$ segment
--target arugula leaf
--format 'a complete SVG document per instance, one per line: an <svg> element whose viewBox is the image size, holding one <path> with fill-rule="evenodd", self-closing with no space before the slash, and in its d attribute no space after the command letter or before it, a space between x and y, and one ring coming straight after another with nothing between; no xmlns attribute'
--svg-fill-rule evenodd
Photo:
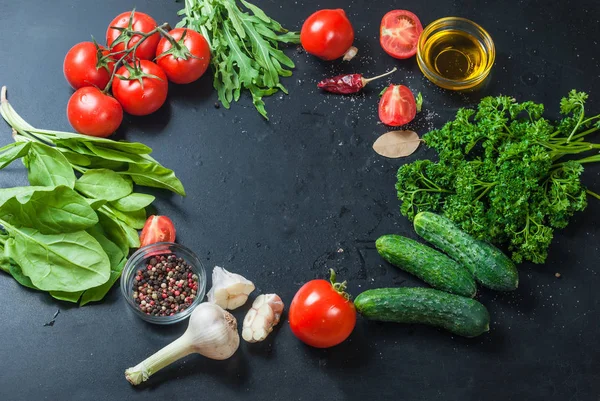
<svg viewBox="0 0 600 401"><path fill-rule="evenodd" d="M123 172L119 172L119 174L130 176L136 184L149 187L153 187L167 189L180 195L185 196L185 191L181 182L175 175L173 171L164 167L160 164L150 162L152 163L134 164L129 164L128 169Z"/></svg>
<svg viewBox="0 0 600 401"><path fill-rule="evenodd" d="M103 199L109 201L114 201L130 194L133 189L132 183L124 178L116 172L108 169L92 169L87 171L75 182L75 189L80 192L90 197L97 199Z"/></svg>
<svg viewBox="0 0 600 401"><path fill-rule="evenodd" d="M186 6L178 14L183 16L182 21L176 25L179 27L186 26L203 34L210 44L213 56L211 60L211 65L214 72L213 84L224 107L229 108L232 101L238 101L242 88L250 91L256 109L264 118L268 119L262 98L280 91L288 93L280 82L280 76L289 76L293 73L281 66L294 68L294 63L278 47L280 43L299 43L299 33L286 31L280 24L269 17L258 7L244 0L240 0L247 11L243 11L234 0L186 0Z"/></svg>
<svg viewBox="0 0 600 401"><path fill-rule="evenodd" d="M49 291L64 291L71 292L91 288L104 283L109 279L110 273L109 261L107 256L100 245L94 238L84 231L69 233L45 235L34 229L22 227L19 228L2 223L12 237L5 242L5 255L11 258L20 266L23 273L30 278L33 285L42 290Z"/></svg>
<svg viewBox="0 0 600 401"><path fill-rule="evenodd" d="M1 148L0 149L0 169L4 168L15 160L24 156L28 153L32 142L14 142Z"/></svg>
<svg viewBox="0 0 600 401"><path fill-rule="evenodd" d="M28 195L26 200L20 200L16 196L4 202L0 207L0 218L10 224L37 229L43 234L56 234L73 232L83 230L96 224L98 220L95 212L88 204L86 200L69 187L60 186L49 190L35 191Z"/></svg>
<svg viewBox="0 0 600 401"><path fill-rule="evenodd" d="M141 193L135 193L135 192L124 197L110 203L114 208L123 212L130 212L145 208L151 204L155 200L154 196Z"/></svg>
<svg viewBox="0 0 600 401"><path fill-rule="evenodd" d="M28 171L28 179L31 185L49 186L53 186L65 185L73 188L76 178L72 168L69 162L64 155L53 147L37 142L33 142L29 152L23 159Z"/></svg>

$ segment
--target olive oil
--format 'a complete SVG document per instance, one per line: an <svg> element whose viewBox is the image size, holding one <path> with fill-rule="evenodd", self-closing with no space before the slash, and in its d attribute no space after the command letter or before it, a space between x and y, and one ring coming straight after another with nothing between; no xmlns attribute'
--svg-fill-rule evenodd
<svg viewBox="0 0 600 401"><path fill-rule="evenodd" d="M423 50L423 59L426 66L431 70L435 72L445 79L456 81L466 81L474 77L481 75L487 66L487 57L486 52L482 44L473 36L467 32L459 30L443 30L432 35L427 41Z"/></svg>

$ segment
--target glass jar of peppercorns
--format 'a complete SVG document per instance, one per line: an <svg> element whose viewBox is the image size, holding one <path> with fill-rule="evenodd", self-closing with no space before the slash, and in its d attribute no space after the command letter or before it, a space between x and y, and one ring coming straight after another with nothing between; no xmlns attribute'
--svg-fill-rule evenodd
<svg viewBox="0 0 600 401"><path fill-rule="evenodd" d="M122 272L120 286L127 303L136 314L146 321L157 324L170 324L178 322L188 317L192 311L204 298L206 286L206 274L203 265L194 253L186 247L173 243L163 242L148 245L139 249L129 258Z"/></svg>

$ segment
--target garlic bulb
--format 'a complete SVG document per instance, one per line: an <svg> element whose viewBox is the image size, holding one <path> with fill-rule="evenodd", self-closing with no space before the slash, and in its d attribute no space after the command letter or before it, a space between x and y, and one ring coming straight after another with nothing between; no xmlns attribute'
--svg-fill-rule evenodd
<svg viewBox="0 0 600 401"><path fill-rule="evenodd" d="M231 273L220 266L215 266L212 275L212 281L213 285L207 295L208 301L216 304L225 309L233 310L243 305L247 300L249 295L255 288L254 284L239 274Z"/></svg>
<svg viewBox="0 0 600 401"><path fill-rule="evenodd" d="M248 342L252 343L262 341L272 332L274 326L278 324L284 308L284 304L279 296L275 294L258 295L253 303L252 307L248 312L243 323L242 338Z"/></svg>
<svg viewBox="0 0 600 401"><path fill-rule="evenodd" d="M237 323L235 317L217 305L210 303L202 303L195 308L190 316L188 328L182 336L156 353L134 367L125 370L125 377L133 385L139 384L161 369L191 353L197 353L211 359L223 360L232 356L239 347L240 339L237 329Z"/></svg>

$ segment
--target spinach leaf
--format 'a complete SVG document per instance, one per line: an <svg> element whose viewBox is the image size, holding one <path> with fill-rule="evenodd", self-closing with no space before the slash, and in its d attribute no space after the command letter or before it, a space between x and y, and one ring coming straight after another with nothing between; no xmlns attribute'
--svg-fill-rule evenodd
<svg viewBox="0 0 600 401"><path fill-rule="evenodd" d="M11 258L21 267L23 274L29 277L34 285L41 290L50 291L64 291L71 292L88 289L105 283L110 278L110 265L108 257L98 242L91 235L84 231L69 233L45 235L34 229L23 227L18 228L4 223L5 228L12 237L5 242L5 255Z"/></svg>
<svg viewBox="0 0 600 401"><path fill-rule="evenodd" d="M86 167L91 166L92 162L89 157L83 154L67 149L58 147L57 149L64 155L71 164Z"/></svg>
<svg viewBox="0 0 600 401"><path fill-rule="evenodd" d="M167 189L180 195L185 196L185 191L181 182L172 170L168 169L157 163L149 162L150 163L130 164L128 170L118 174L129 175L136 184L149 187L153 187Z"/></svg>
<svg viewBox="0 0 600 401"><path fill-rule="evenodd" d="M130 212L145 208L151 204L155 200L154 196L141 193L134 193L119 199L115 201L110 202L110 205L115 209L119 210L123 212Z"/></svg>
<svg viewBox="0 0 600 401"><path fill-rule="evenodd" d="M25 187L20 187L4 188L0 189L0 205L1 205L11 198L15 197L22 202L26 202L29 198L31 194L37 191L51 191L55 188L51 187L39 186L23 186Z"/></svg>
<svg viewBox="0 0 600 401"><path fill-rule="evenodd" d="M0 218L12 225L37 229L43 234L55 234L79 231L92 226L98 222L96 214L84 198L72 189L66 186L59 186L51 190L41 190L32 192L25 200L20 200L16 196L4 202L0 207Z"/></svg>
<svg viewBox="0 0 600 401"><path fill-rule="evenodd" d="M129 212L123 212L108 206L103 206L108 209L112 215L129 226L135 229L142 229L145 223L147 217L146 214L145 209L141 209Z"/></svg>
<svg viewBox="0 0 600 401"><path fill-rule="evenodd" d="M83 291L70 292L60 291L49 291L50 295L54 298L59 300L64 301L75 303L77 303L81 297L83 293Z"/></svg>
<svg viewBox="0 0 600 401"><path fill-rule="evenodd" d="M98 199L104 199L108 201L116 200L128 195L132 192L133 187L131 182L125 179L117 173L111 170L105 169L94 169L86 171L75 183L75 189L80 192L90 197Z"/></svg>
<svg viewBox="0 0 600 401"><path fill-rule="evenodd" d="M10 144L1 148L0 149L0 169L2 169L8 165L13 161L26 155L29 151L31 146L31 142L14 142Z"/></svg>
<svg viewBox="0 0 600 401"><path fill-rule="evenodd" d="M93 210L97 210L102 206L108 202L104 199L85 198L85 199Z"/></svg>
<svg viewBox="0 0 600 401"><path fill-rule="evenodd" d="M72 133L51 131L56 139L52 140L56 145L71 148L71 146L76 146L84 142L89 143L106 148L119 150L125 152L133 154L148 154L152 152L151 148L141 143L137 142L116 141L104 138L94 137L85 137L81 135Z"/></svg>
<svg viewBox="0 0 600 401"><path fill-rule="evenodd" d="M111 271L109 280L105 283L97 287L86 290L81 298L80 306L83 306L88 303L102 300L104 297L119 278L123 268L127 260L125 255L116 244L106 238L101 227L96 226L88 231L100 244L108 256L110 261Z"/></svg>
<svg viewBox="0 0 600 401"><path fill-rule="evenodd" d="M121 250L124 254L128 254L130 246L129 245L130 242L129 235L124 227L118 222L116 218L102 208L97 211L100 224L105 232L107 238L116 244Z"/></svg>
<svg viewBox="0 0 600 401"><path fill-rule="evenodd" d="M23 159L28 171L28 179L31 185L52 186L64 185L73 188L76 178L70 163L62 153L50 146L41 143L33 142L29 152Z"/></svg>
<svg viewBox="0 0 600 401"><path fill-rule="evenodd" d="M38 289L31 281L28 277L24 275L21 269L17 264L11 263L9 268L9 272L11 275L19 284L23 286L31 289L38 290Z"/></svg>
<svg viewBox="0 0 600 401"><path fill-rule="evenodd" d="M106 148L101 146L97 146L93 143L89 143L85 142L84 145L92 154L107 160L110 160L122 162L141 163L145 162L145 160L141 155L124 152L116 149Z"/></svg>

